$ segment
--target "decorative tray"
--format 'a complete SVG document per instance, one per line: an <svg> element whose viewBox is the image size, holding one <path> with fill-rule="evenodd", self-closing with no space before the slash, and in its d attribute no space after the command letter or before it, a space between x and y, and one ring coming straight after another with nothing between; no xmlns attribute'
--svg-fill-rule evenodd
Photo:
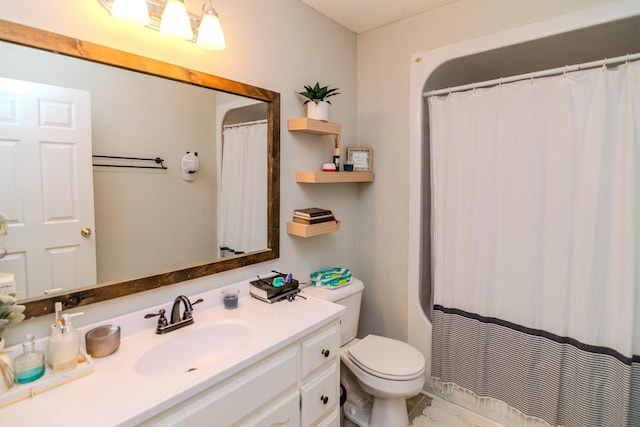
<svg viewBox="0 0 640 427"><path fill-rule="evenodd" d="M95 369L94 363L91 358L81 349L81 356L79 359L84 361L78 363L77 369L62 374L56 375L50 367L46 369L44 376L33 382L26 384L19 384L0 394L0 409L25 399L34 397L49 390L86 376L93 373Z"/></svg>

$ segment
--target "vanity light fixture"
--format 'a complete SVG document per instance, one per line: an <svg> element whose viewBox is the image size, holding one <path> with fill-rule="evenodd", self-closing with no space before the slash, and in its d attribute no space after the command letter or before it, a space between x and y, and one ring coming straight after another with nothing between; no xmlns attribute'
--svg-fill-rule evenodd
<svg viewBox="0 0 640 427"><path fill-rule="evenodd" d="M213 0L203 0L200 17L187 11L183 0L98 0L100 4L118 20L131 25L146 26L157 30L166 35L195 42L202 48L208 50L222 50L226 48L224 35L217 12L213 7Z"/></svg>
<svg viewBox="0 0 640 427"><path fill-rule="evenodd" d="M160 31L163 34L182 39L189 39L193 38L193 33L190 20L183 0L168 0L163 11L161 20Z"/></svg>
<svg viewBox="0 0 640 427"><path fill-rule="evenodd" d="M203 0L202 11L202 19L198 30L197 45L204 49L211 50L224 50L226 46L224 35L217 12L213 9L212 0ZM208 8L204 8L208 2Z"/></svg>
<svg viewBox="0 0 640 427"><path fill-rule="evenodd" d="M145 0L114 0L111 12L112 16L124 23L137 26L144 26L149 25L150 22L149 11Z"/></svg>

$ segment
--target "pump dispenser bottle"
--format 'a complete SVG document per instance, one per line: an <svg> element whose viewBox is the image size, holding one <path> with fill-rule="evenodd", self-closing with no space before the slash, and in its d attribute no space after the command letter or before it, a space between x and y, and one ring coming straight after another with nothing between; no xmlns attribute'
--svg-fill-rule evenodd
<svg viewBox="0 0 640 427"><path fill-rule="evenodd" d="M64 314L57 319L56 323L51 326L51 333L49 338L48 353L47 359L53 370L56 375L71 371L77 367L80 342L80 336L78 331L73 329L70 318L73 316L84 314L82 313L75 313L73 314Z"/></svg>
<svg viewBox="0 0 640 427"><path fill-rule="evenodd" d="M23 349L24 353L18 356L13 360L15 379L18 384L22 384L29 383L43 376L45 372L44 357L44 353L34 349L35 345L34 334L28 334L23 345Z"/></svg>

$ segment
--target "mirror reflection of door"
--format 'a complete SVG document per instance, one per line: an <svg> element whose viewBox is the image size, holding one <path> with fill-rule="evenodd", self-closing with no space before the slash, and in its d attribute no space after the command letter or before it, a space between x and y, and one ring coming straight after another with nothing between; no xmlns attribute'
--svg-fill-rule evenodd
<svg viewBox="0 0 640 427"><path fill-rule="evenodd" d="M0 238L0 246L7 250L7 255L0 260L0 272L14 274L19 299L41 296L53 290L76 288L96 283L96 251L95 247L90 108L90 92L0 78L0 211L8 220L8 234Z"/></svg>

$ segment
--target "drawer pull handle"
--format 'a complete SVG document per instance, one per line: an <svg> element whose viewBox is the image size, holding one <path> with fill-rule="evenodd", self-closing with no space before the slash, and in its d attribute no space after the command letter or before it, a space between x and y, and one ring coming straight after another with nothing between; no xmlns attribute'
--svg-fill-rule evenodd
<svg viewBox="0 0 640 427"><path fill-rule="evenodd" d="M323 349L322 351L321 349L321 353L325 358L329 357L330 353L331 352L327 349Z"/></svg>
<svg viewBox="0 0 640 427"><path fill-rule="evenodd" d="M327 398L329 397L322 395L320 401L321 399L322 403L326 405L327 404L329 399Z"/></svg>

